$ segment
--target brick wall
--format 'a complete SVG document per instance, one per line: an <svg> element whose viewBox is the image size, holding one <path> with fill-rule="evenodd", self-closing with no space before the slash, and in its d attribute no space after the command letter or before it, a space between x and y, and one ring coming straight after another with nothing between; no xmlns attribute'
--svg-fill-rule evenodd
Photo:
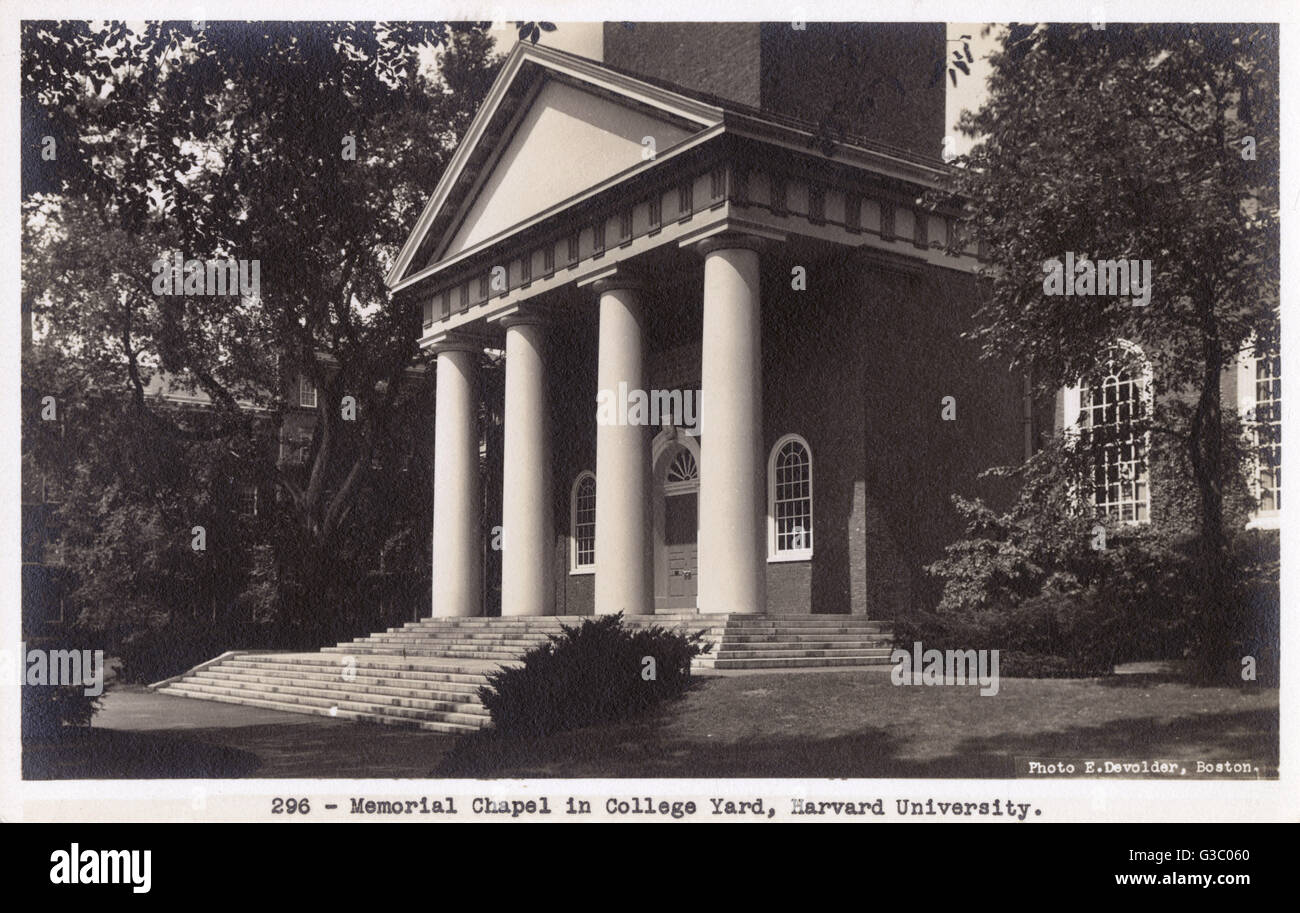
<svg viewBox="0 0 1300 913"><path fill-rule="evenodd" d="M759 108L817 123L832 113L847 132L937 157L941 153L944 130L944 86L929 86L934 64L946 55L945 30L943 23L807 23L804 29L794 29L789 22L761 23L635 23L632 29L621 23L605 23L603 37L606 63Z"/></svg>
<svg viewBox="0 0 1300 913"><path fill-rule="evenodd" d="M550 399L552 416L551 430L555 461L553 514L556 532L553 562L557 615L588 615L594 612L594 575L571 575L569 547L571 491L578 474L584 470L595 471L595 409L598 313L595 301L583 301L583 307L573 309L565 318L556 322L551 329Z"/></svg>
<svg viewBox="0 0 1300 913"><path fill-rule="evenodd" d="M866 613L865 560L864 540L866 500L862 497L863 422L860 377L865 351L858 345L851 328L860 317L859 302L852 296L837 293L838 282L832 280L843 270L832 261L821 263L802 262L788 250L776 249L764 257L763 296L764 328L764 471L773 446L784 434L801 434L813 453L813 557L811 561L767 563L768 607L771 612ZM791 268L798 264L808 270L808 291L790 289Z"/></svg>
<svg viewBox="0 0 1300 913"><path fill-rule="evenodd" d="M952 494L984 497L995 506L1006 506L1014 492L1009 483L977 478L986 467L1019 464L1024 458L1023 379L1000 366L980 361L975 345L960 336L969 326L976 303L974 280L946 270L906 273L878 269L865 262L846 271L845 296L853 296L863 313L858 328L865 357L861 380L865 405L865 476L868 501L869 613L876 617L923 606L932 607L939 596L939 585L922 568L942 555L943 547L963 534L963 525L952 504ZM956 398L956 420L942 420L943 397Z"/></svg>
<svg viewBox="0 0 1300 913"><path fill-rule="evenodd" d="M1003 507L1012 493L1008 486L976 478L988 466L1018 463L1024 456L1023 379L1000 367L979 361L974 346L960 338L975 305L973 280L945 269L902 273L881 269L843 250L816 262L779 248L763 257L764 367L764 468L774 442L787 433L800 433L812 448L814 480L814 556L812 561L767 563L769 612L855 613L886 619L935 602L939 586L921 570L963 532L950 495L982 496ZM595 303L570 310L553 331L552 425L555 454L555 554L557 613L573 615L593 612L594 577L568 574L569 494L578 471L595 468L596 310ZM663 353L699 336L698 275L688 270L679 283L647 294L650 375ZM792 265L807 267L808 290L790 289ZM948 394L957 399L957 421L941 420L941 399Z"/></svg>
<svg viewBox="0 0 1300 913"><path fill-rule="evenodd" d="M612 65L756 107L760 106L760 37L758 23L725 22L636 22L632 28L616 22L603 25L604 60Z"/></svg>
<svg viewBox="0 0 1300 913"><path fill-rule="evenodd" d="M936 157L941 154L945 120L945 92L943 84L929 86L934 64L945 56L945 26L941 23L806 23L805 29L793 29L790 23L764 23L761 28L762 60L761 107L817 123L831 111L843 119L843 128L848 132Z"/></svg>

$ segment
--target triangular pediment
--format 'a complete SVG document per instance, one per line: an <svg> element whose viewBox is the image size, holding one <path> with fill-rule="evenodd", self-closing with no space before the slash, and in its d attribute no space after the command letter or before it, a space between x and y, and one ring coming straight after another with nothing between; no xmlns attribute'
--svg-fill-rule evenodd
<svg viewBox="0 0 1300 913"><path fill-rule="evenodd" d="M518 45L511 54L389 274L393 286L437 263L451 259L647 161L648 136L657 155L721 121L721 109L611 70L594 61L544 47Z"/></svg>
<svg viewBox="0 0 1300 913"><path fill-rule="evenodd" d="M645 160L645 137L658 148L666 148L690 136L692 131L565 82L546 80L483 182L442 255L451 256L501 232Z"/></svg>

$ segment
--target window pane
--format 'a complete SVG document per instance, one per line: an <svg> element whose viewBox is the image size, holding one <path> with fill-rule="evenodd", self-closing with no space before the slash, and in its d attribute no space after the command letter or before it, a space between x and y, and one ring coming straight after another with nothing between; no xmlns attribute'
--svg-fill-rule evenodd
<svg viewBox="0 0 1300 913"><path fill-rule="evenodd" d="M777 553L806 551L812 549L811 492L811 459L807 449L800 441L792 440L782 445L773 461L773 501L771 508L775 531L775 549Z"/></svg>
<svg viewBox="0 0 1300 913"><path fill-rule="evenodd" d="M575 492L574 515L574 567L585 567L594 566L595 522L595 478L588 473L580 481Z"/></svg>
<svg viewBox="0 0 1300 913"><path fill-rule="evenodd" d="M1265 511L1281 510L1281 377L1280 354L1270 353L1256 358L1256 387L1255 430L1259 464L1257 483L1260 510Z"/></svg>
<svg viewBox="0 0 1300 913"><path fill-rule="evenodd" d="M1101 372L1082 389L1084 438L1093 452L1092 480L1094 508L1098 516L1127 521L1145 521L1147 514L1147 494L1145 457L1146 435L1133 426L1144 414L1145 392L1142 366L1119 347L1112 347L1106 354Z"/></svg>

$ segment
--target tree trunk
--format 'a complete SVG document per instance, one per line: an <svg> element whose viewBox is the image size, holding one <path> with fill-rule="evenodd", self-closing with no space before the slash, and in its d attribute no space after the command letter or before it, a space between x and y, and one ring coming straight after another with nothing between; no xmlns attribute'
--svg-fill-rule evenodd
<svg viewBox="0 0 1300 913"><path fill-rule="evenodd" d="M1198 608L1192 633L1193 665L1198 678L1221 681L1232 674L1240 658L1235 623L1233 575L1229 540L1224 523L1224 453L1221 380L1223 362L1217 334L1206 333L1204 344L1204 372L1200 394L1192 424L1189 445L1194 478L1199 491L1201 512L1198 562L1202 577L1204 601Z"/></svg>

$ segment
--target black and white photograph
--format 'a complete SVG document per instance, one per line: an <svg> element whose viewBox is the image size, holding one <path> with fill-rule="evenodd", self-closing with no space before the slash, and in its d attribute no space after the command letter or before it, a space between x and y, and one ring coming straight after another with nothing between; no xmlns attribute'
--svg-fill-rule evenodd
<svg viewBox="0 0 1300 913"><path fill-rule="evenodd" d="M27 2L6 9L7 102L22 152L10 161L11 385L5 390L11 530L4 682L7 820L335 820L1202 821L1296 821L1300 797L1285 771L1284 662L1294 685L1294 615L1283 607L1283 215L1300 209L1282 162L1285 5L1055 5L1039 22L994 5L551 7L342 6L63 9ZM1138 857L1114 871L1232 872L1232 858ZM108 872L75 846L48 873L55 886Z"/></svg>

